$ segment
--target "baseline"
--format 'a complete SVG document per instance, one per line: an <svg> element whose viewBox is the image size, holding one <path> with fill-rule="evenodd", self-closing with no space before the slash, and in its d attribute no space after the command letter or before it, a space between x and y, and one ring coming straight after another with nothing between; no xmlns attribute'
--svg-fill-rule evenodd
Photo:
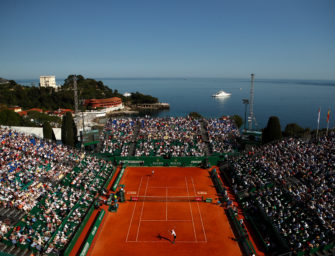
<svg viewBox="0 0 335 256"><path fill-rule="evenodd" d="M130 243L166 243L166 241L127 241ZM175 243L207 243L207 241L175 241Z"/></svg>

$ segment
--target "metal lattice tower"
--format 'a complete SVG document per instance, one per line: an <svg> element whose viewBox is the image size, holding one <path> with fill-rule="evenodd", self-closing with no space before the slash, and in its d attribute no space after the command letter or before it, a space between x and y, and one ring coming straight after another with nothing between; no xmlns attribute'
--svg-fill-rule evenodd
<svg viewBox="0 0 335 256"><path fill-rule="evenodd" d="M248 125L248 129L251 130L253 129L253 125L252 125L254 117L253 109L254 95L254 74L251 74L251 86L250 93L249 110Z"/></svg>
<svg viewBox="0 0 335 256"><path fill-rule="evenodd" d="M74 96L75 110L75 114L79 113L78 112L78 93L77 82L77 78L75 74L73 77L74 86L73 90L74 88Z"/></svg>

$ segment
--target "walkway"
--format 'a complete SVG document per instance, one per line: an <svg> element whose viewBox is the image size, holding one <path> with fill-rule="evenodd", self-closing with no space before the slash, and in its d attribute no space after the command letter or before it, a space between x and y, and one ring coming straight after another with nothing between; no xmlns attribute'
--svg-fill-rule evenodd
<svg viewBox="0 0 335 256"><path fill-rule="evenodd" d="M141 122L137 121L134 128L133 140L130 145L129 152L128 156L135 156L136 146L137 137L140 130L140 123Z"/></svg>
<svg viewBox="0 0 335 256"><path fill-rule="evenodd" d="M205 124L203 120L199 120L200 126L201 136L203 141L204 141L206 146L205 151L205 155L209 156L212 155L211 149L210 147L208 133L206 129Z"/></svg>

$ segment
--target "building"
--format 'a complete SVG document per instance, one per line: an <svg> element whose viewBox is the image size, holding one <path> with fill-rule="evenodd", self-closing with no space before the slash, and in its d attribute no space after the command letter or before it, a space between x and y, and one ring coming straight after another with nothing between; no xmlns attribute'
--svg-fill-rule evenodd
<svg viewBox="0 0 335 256"><path fill-rule="evenodd" d="M26 111L21 111L17 112L20 116L27 116L28 112Z"/></svg>
<svg viewBox="0 0 335 256"><path fill-rule="evenodd" d="M39 108L32 108L28 110L25 111L29 112L34 111L41 113L43 113L43 110Z"/></svg>
<svg viewBox="0 0 335 256"><path fill-rule="evenodd" d="M22 111L18 111L17 113L21 116L27 116L28 114L28 112L37 111L35 112L43 113L43 110L39 108L33 108L28 110Z"/></svg>
<svg viewBox="0 0 335 256"><path fill-rule="evenodd" d="M69 113L74 114L74 110L70 109L61 109L61 108L53 112L53 114L58 116L60 117L64 115L68 112L71 112Z"/></svg>
<svg viewBox="0 0 335 256"><path fill-rule="evenodd" d="M40 87L51 87L57 89L58 89L58 86L56 84L55 76L40 76Z"/></svg>
<svg viewBox="0 0 335 256"><path fill-rule="evenodd" d="M7 109L12 110L17 113L22 111L22 108L20 107L10 107Z"/></svg>
<svg viewBox="0 0 335 256"><path fill-rule="evenodd" d="M89 99L84 101L84 105L91 108L95 109L100 108L123 108L122 99L118 97L111 97L113 98L101 99Z"/></svg>
<svg viewBox="0 0 335 256"><path fill-rule="evenodd" d="M3 126L1 127L9 128L18 132L23 133L29 135L35 136L42 139L44 138L43 133L43 128L41 127L33 127L15 126ZM61 128L52 128L55 135L57 141L61 141Z"/></svg>

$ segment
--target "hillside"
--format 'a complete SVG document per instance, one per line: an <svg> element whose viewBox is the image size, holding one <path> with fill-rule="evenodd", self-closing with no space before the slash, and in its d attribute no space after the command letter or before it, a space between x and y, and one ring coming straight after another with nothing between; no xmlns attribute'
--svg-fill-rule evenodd
<svg viewBox="0 0 335 256"><path fill-rule="evenodd" d="M4 84L0 87L0 103L9 106L19 106L24 109L37 108L41 108L45 110L55 110L59 108L65 108L74 109L73 77L72 74L65 79L64 84L58 91L52 88L43 88L32 86L23 86L18 84L14 81L8 81L8 83ZM79 103L86 99L90 99L94 98L97 99L115 97L120 97L126 103L140 102L147 103L154 103L158 102L158 99L149 95L144 95L136 92L131 97L127 98L120 94L117 89L111 89L100 81L98 81L78 75L77 78ZM81 109L85 107L80 105Z"/></svg>
<svg viewBox="0 0 335 256"><path fill-rule="evenodd" d="M5 84L9 83L9 81L5 79L0 77L0 84Z"/></svg>

